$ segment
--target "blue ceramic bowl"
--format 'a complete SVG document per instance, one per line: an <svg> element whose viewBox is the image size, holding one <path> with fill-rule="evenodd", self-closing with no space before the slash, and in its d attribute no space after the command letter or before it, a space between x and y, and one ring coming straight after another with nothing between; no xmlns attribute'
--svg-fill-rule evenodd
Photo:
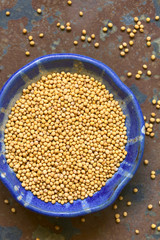
<svg viewBox="0 0 160 240"><path fill-rule="evenodd" d="M70 217L82 215L100 210L107 207L115 201L121 191L124 187L134 175L140 163L143 154L144 146L144 121L140 107L135 97L128 87L127 87L122 83L117 75L106 65L94 59L84 56L73 54L54 54L41 57L36 59L13 74L3 87L0 93L0 177L2 181L9 190L15 199L21 204L29 209L39 213L51 216ZM77 200L72 204L69 203L62 205L58 203L54 204L50 203L45 203L32 194L32 192L26 190L21 186L21 182L17 179L15 174L6 162L5 153L5 147L3 142L5 125L11 108L19 97L22 91L22 89L31 83L38 80L43 75L54 71L67 71L81 73L90 75L103 82L108 90L113 93L115 98L119 101L125 115L127 116L126 121L128 141L126 148L128 153L125 159L121 164L118 170L111 179L109 179L104 187L100 191L95 193L93 197L89 197L83 200Z"/></svg>

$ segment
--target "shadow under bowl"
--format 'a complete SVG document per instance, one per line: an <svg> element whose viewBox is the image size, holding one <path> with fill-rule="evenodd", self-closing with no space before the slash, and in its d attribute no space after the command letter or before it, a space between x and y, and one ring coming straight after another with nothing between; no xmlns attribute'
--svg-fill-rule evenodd
<svg viewBox="0 0 160 240"><path fill-rule="evenodd" d="M51 55L47 55L36 59L23 67L11 76L9 80L5 84L1 90L0 95L0 178L16 200L25 207L36 212L50 216L65 217L70 217L82 215L100 210L110 205L115 201L119 194L135 173L140 163L143 154L144 146L144 134L145 132L143 116L139 105L134 95L127 86L124 85L116 74L106 65L94 59L84 56L73 54L53 54ZM42 75L46 75L55 71L59 72L64 71L75 72L81 74L86 74L91 76L102 82L111 93L113 93L115 99L119 101L124 114L126 115L126 122L128 141L126 146L127 154L126 158L121 164L118 170L111 179L107 181L105 186L99 191L94 194L93 197L89 197L83 200L78 199L71 204L69 203L62 205L58 203L53 204L51 203L45 203L33 195L31 191L27 191L21 186L21 182L17 179L16 175L6 162L5 154L4 133L5 125L12 107L20 96L23 88L24 88L31 83L39 80Z"/></svg>

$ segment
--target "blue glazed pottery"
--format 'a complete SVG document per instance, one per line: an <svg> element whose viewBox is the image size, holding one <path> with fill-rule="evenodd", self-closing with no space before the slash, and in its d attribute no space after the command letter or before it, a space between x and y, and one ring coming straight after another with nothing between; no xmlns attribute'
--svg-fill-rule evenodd
<svg viewBox="0 0 160 240"><path fill-rule="evenodd" d="M54 54L41 57L24 66L10 77L1 90L0 95L0 178L5 185L9 190L15 199L17 199L19 203L29 209L39 213L51 216L66 217L70 217L82 215L100 210L107 207L115 201L121 191L124 187L134 175L140 163L143 154L144 146L144 134L145 132L143 116L139 105L135 97L128 87L127 87L122 83L117 75L106 65L94 59L84 56L73 54ZM126 117L126 121L128 141L126 148L128 153L125 159L121 164L118 170L112 178L107 181L105 186L98 192L93 195L93 197L89 197L83 200L77 200L73 202L73 204L68 203L63 205L59 204L45 203L32 194L32 192L26 190L21 186L21 182L16 177L16 175L6 162L5 153L5 146L3 141L5 125L12 107L21 94L23 88L24 88L31 83L37 81L43 75L48 74L55 71L65 71L76 72L80 74L87 74L104 83L106 87L114 96L114 98L118 100Z"/></svg>

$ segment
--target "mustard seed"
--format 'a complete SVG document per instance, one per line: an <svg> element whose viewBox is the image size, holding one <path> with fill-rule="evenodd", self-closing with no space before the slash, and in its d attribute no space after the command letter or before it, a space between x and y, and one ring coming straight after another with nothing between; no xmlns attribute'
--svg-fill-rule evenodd
<svg viewBox="0 0 160 240"><path fill-rule="evenodd" d="M140 26L141 25L141 21L138 21L137 24L138 25Z"/></svg>
<svg viewBox="0 0 160 240"><path fill-rule="evenodd" d="M133 191L135 193L139 192L138 191L138 188L134 188Z"/></svg>
<svg viewBox="0 0 160 240"><path fill-rule="evenodd" d="M72 5L72 1L70 0L68 0L67 3L70 7Z"/></svg>
<svg viewBox="0 0 160 240"><path fill-rule="evenodd" d="M128 53L129 51L128 47L127 49L126 47L124 50L125 53Z"/></svg>
<svg viewBox="0 0 160 240"><path fill-rule="evenodd" d="M113 24L112 23L108 23L108 27L111 28L113 27Z"/></svg>
<svg viewBox="0 0 160 240"><path fill-rule="evenodd" d="M151 37L149 36L147 36L146 40L149 41L151 41Z"/></svg>
<svg viewBox="0 0 160 240"><path fill-rule="evenodd" d="M26 56L30 56L30 52L28 51L25 52Z"/></svg>
<svg viewBox="0 0 160 240"><path fill-rule="evenodd" d="M149 41L147 41L147 46L150 47L151 46L151 42Z"/></svg>
<svg viewBox="0 0 160 240"><path fill-rule="evenodd" d="M95 39L95 34L91 34L91 38L94 39Z"/></svg>
<svg viewBox="0 0 160 240"><path fill-rule="evenodd" d="M22 32L24 33L22 34L26 34L27 33L27 29L24 28Z"/></svg>
<svg viewBox="0 0 160 240"><path fill-rule="evenodd" d="M59 21L56 25L58 26L56 27L61 27L59 26L61 25Z"/></svg>
<svg viewBox="0 0 160 240"><path fill-rule="evenodd" d="M131 46L135 43L131 40L129 42L130 47Z"/></svg>
<svg viewBox="0 0 160 240"><path fill-rule="evenodd" d="M156 58L156 56L155 55L151 55L151 59L153 62Z"/></svg>
<svg viewBox="0 0 160 240"><path fill-rule="evenodd" d="M148 165L149 161L148 160L144 160L144 165Z"/></svg>
<svg viewBox="0 0 160 240"><path fill-rule="evenodd" d="M28 38L30 42L31 41L33 40L33 36L30 35Z"/></svg>
<svg viewBox="0 0 160 240"><path fill-rule="evenodd" d="M14 213L16 213L16 209L15 208L11 208L11 212Z"/></svg>
<svg viewBox="0 0 160 240"><path fill-rule="evenodd" d="M87 40L89 43L90 43L92 39L90 38L92 37L88 37Z"/></svg>
<svg viewBox="0 0 160 240"><path fill-rule="evenodd" d="M142 71L140 70L138 70L138 74L141 75L142 75Z"/></svg>
<svg viewBox="0 0 160 240"><path fill-rule="evenodd" d="M150 122L153 123L155 122L155 118L150 118Z"/></svg>
<svg viewBox="0 0 160 240"><path fill-rule="evenodd" d="M142 34L144 31L144 29L140 28L139 32L140 31Z"/></svg>
<svg viewBox="0 0 160 240"><path fill-rule="evenodd" d="M131 28L127 28L127 33L130 33L131 32Z"/></svg>
<svg viewBox="0 0 160 240"><path fill-rule="evenodd" d="M107 30L107 27L103 27L103 32L107 32L108 28Z"/></svg>
<svg viewBox="0 0 160 240"><path fill-rule="evenodd" d="M156 224L151 224L151 229L155 229L156 228Z"/></svg>
<svg viewBox="0 0 160 240"><path fill-rule="evenodd" d="M6 16L10 16L10 11L6 11Z"/></svg>
<svg viewBox="0 0 160 240"><path fill-rule="evenodd" d="M54 227L56 231L59 231L60 230L60 226L59 225L55 225Z"/></svg>
<svg viewBox="0 0 160 240"><path fill-rule="evenodd" d="M85 36L81 36L81 41L85 41Z"/></svg>
<svg viewBox="0 0 160 240"><path fill-rule="evenodd" d="M35 45L35 42L34 41L30 41L30 45L33 46Z"/></svg>
<svg viewBox="0 0 160 240"><path fill-rule="evenodd" d="M147 118L145 117L147 116L144 116L144 120L145 122Z"/></svg>
<svg viewBox="0 0 160 240"><path fill-rule="evenodd" d="M119 45L119 49L122 50L123 49L123 45Z"/></svg>
<svg viewBox="0 0 160 240"><path fill-rule="evenodd" d="M120 54L123 58L125 56L125 52L123 51L121 51Z"/></svg>
<svg viewBox="0 0 160 240"><path fill-rule="evenodd" d="M154 180L156 176L153 174L151 174L151 179Z"/></svg>
<svg viewBox="0 0 160 240"><path fill-rule="evenodd" d="M115 223L120 223L120 219L118 218L117 217L115 221L117 222Z"/></svg>
<svg viewBox="0 0 160 240"><path fill-rule="evenodd" d="M132 32L128 35L132 38L134 38L135 34Z"/></svg>
<svg viewBox="0 0 160 240"><path fill-rule="evenodd" d="M83 17L81 16L83 16L83 12L81 10L79 13L79 16Z"/></svg>
<svg viewBox="0 0 160 240"><path fill-rule="evenodd" d="M115 210L119 207L115 204L113 206L114 211Z"/></svg>
<svg viewBox="0 0 160 240"><path fill-rule="evenodd" d="M44 36L43 32L42 34L41 32L39 35L40 38L43 38Z"/></svg>
<svg viewBox="0 0 160 240"><path fill-rule="evenodd" d="M146 19L147 24L148 23L150 22L150 18L148 16Z"/></svg>
<svg viewBox="0 0 160 240"><path fill-rule="evenodd" d="M131 201L128 201L127 204L127 206L131 206L132 202L131 204Z"/></svg>
<svg viewBox="0 0 160 240"><path fill-rule="evenodd" d="M132 75L131 71L130 73L129 71L127 74L128 77L131 77Z"/></svg>
<svg viewBox="0 0 160 240"><path fill-rule="evenodd" d="M63 30L65 29L65 26L64 25L60 25L60 29Z"/></svg>
<svg viewBox="0 0 160 240"><path fill-rule="evenodd" d="M158 102L154 99L152 101L153 106L154 105Z"/></svg>
<svg viewBox="0 0 160 240"><path fill-rule="evenodd" d="M82 217L81 220L82 224L83 223L86 221L85 217Z"/></svg>
<svg viewBox="0 0 160 240"><path fill-rule="evenodd" d="M137 30L135 29L133 29L133 33L136 34L137 32Z"/></svg>
<svg viewBox="0 0 160 240"><path fill-rule="evenodd" d="M127 212L123 212L123 216L126 217L128 215Z"/></svg>
<svg viewBox="0 0 160 240"><path fill-rule="evenodd" d="M125 31L126 27L125 29L125 26L122 26L121 29L121 31Z"/></svg>
<svg viewBox="0 0 160 240"><path fill-rule="evenodd" d="M7 199L5 199L4 202L5 204L9 204L9 200Z"/></svg>
<svg viewBox="0 0 160 240"><path fill-rule="evenodd" d="M95 48L98 48L99 47L99 43L97 42L94 44Z"/></svg>
<svg viewBox="0 0 160 240"><path fill-rule="evenodd" d="M139 21L138 17L134 17L134 21L137 22Z"/></svg>
<svg viewBox="0 0 160 240"><path fill-rule="evenodd" d="M157 230L160 231L160 226L159 227L158 225Z"/></svg>
<svg viewBox="0 0 160 240"><path fill-rule="evenodd" d="M160 118L157 118L156 121L156 123L160 123Z"/></svg>
<svg viewBox="0 0 160 240"><path fill-rule="evenodd" d="M137 24L135 24L134 28L137 30L141 27Z"/></svg>
<svg viewBox="0 0 160 240"><path fill-rule="evenodd" d="M157 109L160 109L160 105L158 103L156 106Z"/></svg>
<svg viewBox="0 0 160 240"><path fill-rule="evenodd" d="M119 200L122 201L123 200L123 196L119 196Z"/></svg>
<svg viewBox="0 0 160 240"><path fill-rule="evenodd" d="M42 12L42 11L39 7L37 10L38 15L39 14L43 13Z"/></svg>
<svg viewBox="0 0 160 240"><path fill-rule="evenodd" d="M147 73L148 76L152 76L150 75L152 74L150 70L148 70Z"/></svg>
<svg viewBox="0 0 160 240"><path fill-rule="evenodd" d="M135 232L136 236L137 235L140 233L138 229L136 229Z"/></svg>
<svg viewBox="0 0 160 240"><path fill-rule="evenodd" d="M155 20L158 21L160 18L159 16L155 16Z"/></svg>
<svg viewBox="0 0 160 240"><path fill-rule="evenodd" d="M122 47L127 47L127 43L125 42L124 41L122 45L124 46Z"/></svg>
<svg viewBox="0 0 160 240"><path fill-rule="evenodd" d="M116 218L120 218L120 214L116 213L118 214L115 214L115 218L118 219Z"/></svg>
<svg viewBox="0 0 160 240"><path fill-rule="evenodd" d="M87 35L85 34L87 33L85 29L83 29L82 32L83 35Z"/></svg>
<svg viewBox="0 0 160 240"><path fill-rule="evenodd" d="M71 31L71 27L69 26L67 26L66 29L67 31Z"/></svg>
<svg viewBox="0 0 160 240"><path fill-rule="evenodd" d="M78 41L75 40L74 43L74 45L78 45Z"/></svg>
<svg viewBox="0 0 160 240"><path fill-rule="evenodd" d="M135 77L136 79L140 79L141 75L140 77L140 74L136 74Z"/></svg>
<svg viewBox="0 0 160 240"><path fill-rule="evenodd" d="M148 206L148 210L152 210L153 206L154 205L150 204Z"/></svg>
<svg viewBox="0 0 160 240"><path fill-rule="evenodd" d="M143 69L147 69L147 65L145 64L143 64Z"/></svg>

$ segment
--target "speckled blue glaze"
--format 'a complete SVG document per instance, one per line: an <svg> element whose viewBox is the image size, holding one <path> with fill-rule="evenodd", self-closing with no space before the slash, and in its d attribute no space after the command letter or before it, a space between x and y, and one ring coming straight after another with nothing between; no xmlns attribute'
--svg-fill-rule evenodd
<svg viewBox="0 0 160 240"><path fill-rule="evenodd" d="M144 122L142 113L139 105L135 97L129 88L122 83L117 75L106 65L94 59L84 56L73 54L54 54L41 57L36 59L22 68L12 75L10 79L4 85L0 93L0 178L2 181L12 194L19 202L21 204L29 209L39 213L51 216L70 217L82 215L100 210L112 204L116 199L121 191L124 187L134 175L140 163L143 154L144 146ZM114 96L120 103L124 113L127 116L126 119L128 142L126 146L128 153L125 159L121 164L118 170L111 179L107 181L106 185L98 192L93 195L93 197L89 197L83 200L77 200L72 204L69 203L62 205L58 203L54 204L50 203L46 203L40 200L29 191L27 191L22 187L20 182L11 168L7 164L5 156L5 148L3 140L4 138L4 127L7 120L7 116L12 106L14 105L17 94L22 91L23 87L31 81L31 79L35 79L41 76L44 71L52 72L57 69L60 71L64 70L75 71L79 71L79 73L90 72L90 75L99 77L106 86L114 95ZM26 84L26 77L28 81Z"/></svg>

